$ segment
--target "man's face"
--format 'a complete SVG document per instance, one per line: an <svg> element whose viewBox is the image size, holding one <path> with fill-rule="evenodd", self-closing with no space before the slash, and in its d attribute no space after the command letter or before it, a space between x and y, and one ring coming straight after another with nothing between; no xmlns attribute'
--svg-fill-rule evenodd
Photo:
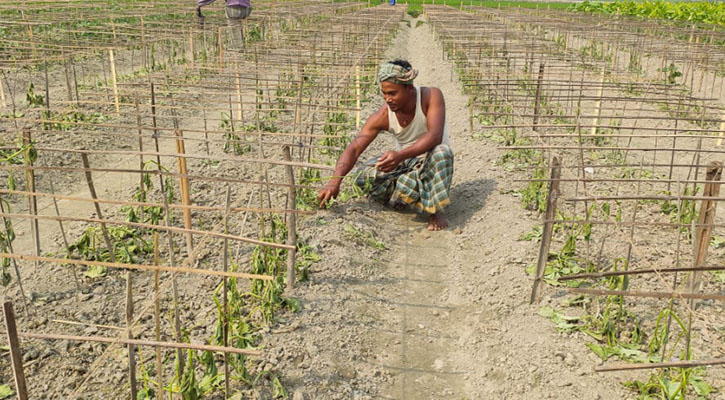
<svg viewBox="0 0 725 400"><path fill-rule="evenodd" d="M412 85L397 84L390 81L381 82L381 89L383 97L390 110L397 112L411 100L411 91Z"/></svg>

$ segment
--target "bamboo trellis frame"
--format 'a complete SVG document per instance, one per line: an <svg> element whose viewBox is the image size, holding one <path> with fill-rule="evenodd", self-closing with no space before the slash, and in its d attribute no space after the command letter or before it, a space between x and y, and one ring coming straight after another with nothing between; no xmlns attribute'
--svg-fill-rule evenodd
<svg viewBox="0 0 725 400"><path fill-rule="evenodd" d="M201 24L178 2L149 2L111 17L73 1L48 13L41 1L28 1L17 8L34 17L32 23L22 18L13 21L23 45L14 37L3 38L8 50L0 52L0 78L9 118L0 120L4 152L38 152L32 164L0 166L2 179L12 172L20 189L0 189L0 197L11 200L12 210L3 209L0 216L19 227L30 221L40 221L41 232L58 223L65 236L68 227L100 226L104 234L112 225L162 234L168 245L164 247L155 240L155 257L138 257L135 262L101 261L27 254L22 245L0 255L25 269L27 263L127 270L126 325L117 338L47 333L20 331L20 338L101 342L110 344L73 389L73 396L83 392L114 346L121 344L129 348L129 383L134 397L134 351L143 351L145 346L174 349L206 350L257 356L262 352L226 346L198 346L180 342L176 274L222 279L224 289L232 278L271 282L275 276L227 269L233 260L241 266L252 258L248 248L240 256L241 245L288 250L287 286L294 285L296 231L280 244L264 235L273 214L284 214L290 227L294 227L297 216L313 214L283 200L299 191L317 190L319 182L294 179L310 171L332 171L328 153L338 151L360 107L362 81L369 92L375 69L404 11L391 14L386 8L365 8L363 3L292 2L259 4L246 25L258 30L241 52L230 48L227 21L214 11ZM154 295L134 307L132 276L143 277L142 270L155 275ZM122 207L156 208L167 218L152 222L124 221ZM113 179L143 194L144 179L155 183L146 200L125 200L128 190L112 191L104 181ZM223 269L204 264L203 249L214 240L224 241ZM159 322L161 292L173 290L173 320L167 327ZM155 340L131 338L149 312L155 312ZM28 83L34 83L38 95L45 90L43 106L27 106L23 97ZM57 181L55 187L88 181L88 190L68 187L57 193L47 180ZM101 27L89 29L70 27L81 20L101 20ZM183 199L170 201L163 189L171 184ZM22 148L10 145L15 135L33 138ZM220 149L237 141L246 147L238 154ZM37 215L24 206L26 198L39 201ZM235 258L228 252L229 241L239 243ZM153 68L151 48L156 48L160 68ZM225 188L227 192L226 205L214 198ZM31 174L38 184L32 191L25 185ZM65 37L53 37L45 27L65 32ZM258 222L261 232L251 234L248 226ZM94 326L111 326L94 321L81 321ZM336 121L333 114L342 114L347 122ZM48 213L48 205L56 205L57 214ZM269 120L280 126L266 129ZM41 246L52 246L43 236ZM165 369L157 364L158 375ZM323 18L325 25L313 24ZM95 208L95 217L86 215Z"/></svg>
<svg viewBox="0 0 725 400"><path fill-rule="evenodd" d="M644 298L648 307L662 306L646 299L665 298L678 303L691 319L703 320L709 309L693 307L696 299L723 300L712 275L706 275L705 294L689 288L687 274L722 271L723 267L704 263L711 234L723 234L725 226L715 212L716 205L725 199L718 195L725 129L722 100L710 91L703 93L696 90L705 75L688 70L675 84L646 78L616 63L627 48L706 69L723 67L722 48L659 38L666 31L674 36L693 31L691 27L676 28L650 23L644 33L632 33L643 23L622 19L602 30L592 29L592 16L560 12L467 6L461 11L450 7L425 5L425 13L444 49L444 56L454 62L469 97L470 128L474 135L496 139L514 160L519 156L526 160L512 169L524 174L519 181L542 185L547 202L532 300L538 299L551 249L562 245L562 235L588 227L590 237L575 254L595 269L559 278L560 285L576 280L592 289L568 289L574 293ZM646 243L652 235L670 237L674 250L669 261L659 260L664 248L650 261L645 257ZM579 53L584 44L574 45L575 37L606 48L613 58L584 56ZM597 290L597 282L627 276L630 284L625 290ZM692 223L679 220L685 203L706 209ZM676 206L675 221L651 205L657 202ZM664 368L668 363L600 369ZM690 229L698 251L688 244L682 229ZM708 365L708 361L685 361L683 365ZM613 17L595 16L598 21L611 22ZM617 257L623 262L624 270L617 269ZM688 347L692 331L686 331Z"/></svg>

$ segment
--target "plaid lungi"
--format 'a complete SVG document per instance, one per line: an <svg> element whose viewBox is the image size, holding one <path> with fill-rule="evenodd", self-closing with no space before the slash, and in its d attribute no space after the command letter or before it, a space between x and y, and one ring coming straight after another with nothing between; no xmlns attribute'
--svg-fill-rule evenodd
<svg viewBox="0 0 725 400"><path fill-rule="evenodd" d="M355 183L359 187L366 191L368 195L379 201L388 202L392 205L405 204L414 206L418 211L433 214L443 210L450 203L449 192L452 180L453 168L453 154L449 146L441 144L437 146L427 154L425 158L411 158L400 163L393 171L386 173L376 169L375 164L380 157L376 157L365 162L357 169Z"/></svg>

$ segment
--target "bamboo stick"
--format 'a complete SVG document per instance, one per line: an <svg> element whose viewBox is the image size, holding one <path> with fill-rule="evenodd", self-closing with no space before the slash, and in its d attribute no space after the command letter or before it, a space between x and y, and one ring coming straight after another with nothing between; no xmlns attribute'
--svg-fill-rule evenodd
<svg viewBox="0 0 725 400"><path fill-rule="evenodd" d="M153 300L154 306L154 327L155 339L158 343L161 341L160 326L161 317L160 310L160 270L156 269L154 272L154 296ZM160 347L155 347L155 357L157 388L158 393L162 393L163 389L163 370ZM159 236L158 232L154 232L154 249L153 258L154 266L159 266Z"/></svg>
<svg viewBox="0 0 725 400"><path fill-rule="evenodd" d="M192 222L191 211L188 207L191 205L189 177L180 178L180 186L182 205L187 206L187 207L183 208L183 215L185 228L188 230L192 229ZM176 142L176 150L179 155L185 155L185 149L182 130L177 130L176 133L177 137ZM182 157L177 158L179 173L183 176L188 176L188 173L186 159ZM193 239L192 234L187 232L186 235L187 252L190 254L193 248Z"/></svg>
<svg viewBox="0 0 725 400"><path fill-rule="evenodd" d="M707 360L691 361L679 361L656 363L628 364L618 363L613 365L600 367L595 367L595 371L600 372L625 371L628 370L651 369L660 368L691 368L699 366L712 366L725 364L725 359L705 359Z"/></svg>
<svg viewBox="0 0 725 400"><path fill-rule="evenodd" d="M24 310L26 317L29 318L30 316L30 312L27 300L23 286L19 267L16 259L12 259L14 271L16 276L21 297L23 302ZM12 224L11 219L4 216L2 218L4 234L8 239L12 235L10 231L12 228ZM12 241L7 241L7 248L10 253L14 253ZM5 209L3 203L3 201L0 197L0 212L5 213ZM4 257L0 257L1 260Z"/></svg>
<svg viewBox="0 0 725 400"><path fill-rule="evenodd" d="M23 135L23 144L26 148L24 152L24 159L26 184L27 192L31 193L35 193L36 189L35 178L35 172L33 168L33 163L31 153L33 150L33 145L30 131L24 130ZM38 222L37 220L31 220L30 223L35 255L40 255L40 238ZM28 198L28 205L29 213L33 215L38 215L37 200L38 198L29 193Z"/></svg>
<svg viewBox="0 0 725 400"><path fill-rule="evenodd" d="M7 107L6 96L5 94L3 80L1 74L0 76L0 106L3 108Z"/></svg>
<svg viewBox="0 0 725 400"><path fill-rule="evenodd" d="M128 270L126 273L126 329L127 339L133 340L133 335L132 331L134 307L133 300L133 282L132 271ZM133 344L127 344L128 356L129 380L131 395L131 399L137 399L137 393L136 371L135 348Z"/></svg>
<svg viewBox="0 0 725 400"><path fill-rule="evenodd" d="M100 206L98 202L93 202L97 217L97 220L100 224L105 242L112 262L116 262L115 251L115 247L113 246L109 236ZM97 201L97 197L91 173L88 169L90 169L88 155L84 153L81 153L82 160L84 168L87 169L85 175L90 194L93 199ZM47 218L45 215L41 218ZM36 217L40 218L42 217L38 216ZM35 219L36 223L37 219Z"/></svg>
<svg viewBox="0 0 725 400"><path fill-rule="evenodd" d="M52 199L56 216L60 217L60 213L55 195L53 180L49 180L50 186ZM63 222L59 220L59 227L65 248L68 253L69 251L70 245L68 241L66 233L64 227ZM81 286L76 267L72 267L72 272L74 279L76 289L80 290ZM38 196L37 192L35 195Z"/></svg>
<svg viewBox="0 0 725 400"><path fill-rule="evenodd" d="M113 50L109 49L109 60L113 91L115 107L116 114L120 117L120 109L118 88L115 61Z"/></svg>
<svg viewBox="0 0 725 400"><path fill-rule="evenodd" d="M292 247L287 250L286 288L293 291L295 283L295 264L297 240L296 223L296 215L293 213L287 217L287 230L288 234L286 244ZM290 185L288 192L289 205L292 209L296 209L296 190L294 187L294 172L291 166L286 166L286 173L288 182ZM285 161L291 161L290 147L287 146L283 148L283 156Z"/></svg>
<svg viewBox="0 0 725 400"><path fill-rule="evenodd" d="M223 346L227 348L229 337L229 322L230 314L228 299L228 281L227 277L223 277ZM230 387L229 382L230 382L228 353L224 353L224 360L225 392L225 398L229 398ZM227 186L226 191L226 195L225 210L223 222L224 224L224 232L228 234L228 221L231 198L230 186ZM224 272L228 272L229 258L229 246L228 239L224 239L223 258L223 264Z"/></svg>
<svg viewBox="0 0 725 400"><path fill-rule="evenodd" d="M699 294L673 291L669 292L634 291L632 291L593 289L575 288L567 288L567 291L571 293L596 295L603 296L624 296L652 298L661 298L704 299L708 299L720 301L725 301L725 296L721 295L715 295Z"/></svg>
<svg viewBox="0 0 725 400"><path fill-rule="evenodd" d="M712 226L715 216L716 209L718 202L711 200L703 200L700 209L698 220L699 227L695 232L695 252L694 256L693 267L703 266L706 261L708 248L710 244L710 239L712 232ZM718 197L720 190L720 179L722 172L722 163L713 161L706 171L706 178L709 182L704 186L703 197ZM702 275L702 271L693 271L690 278L689 288L693 291L699 291L702 287L701 279Z"/></svg>
<svg viewBox="0 0 725 400"><path fill-rule="evenodd" d="M9 345L13 373L18 400L26 400L29 398L26 384L22 358L22 352L20 346L12 302L7 301L3 303L3 307L6 331Z"/></svg>
<svg viewBox="0 0 725 400"><path fill-rule="evenodd" d="M97 336L81 336L53 334L30 332L18 332L18 336L23 338L49 340L61 340L105 343L168 348L180 350L185 349L228 353L252 356L260 356L262 352L255 350L229 347L205 345L180 342L162 342L146 340L133 339L113 338Z"/></svg>
<svg viewBox="0 0 725 400"><path fill-rule="evenodd" d="M559 180L561 173L561 167L558 158L554 157L552 161L551 183L549 185L544 225L542 233L542 237L537 266L536 276L534 281L530 298L531 305L538 300L538 289L543 279L550 246L553 233L553 220L556 214L557 200L559 196Z"/></svg>
<svg viewBox="0 0 725 400"><path fill-rule="evenodd" d="M162 203L143 202L101 199L97 199L60 195L56 195L51 187L52 193L35 192L35 193L14 190L0 189L0 194L26 195L40 197L50 197L54 199L68 200L82 202L92 202L106 204L113 204L125 206L138 206L163 207ZM243 207L231 207L230 212L254 212L277 213L296 213L306 215L313 215L314 211L295 210L285 209L272 209L266 208L262 209ZM224 211L223 207L189 205L169 204L170 209L196 210L201 211ZM294 188L300 188L315 189L315 187L297 186L296 184ZM58 217L61 214L56 213ZM258 184L261 182L253 182Z"/></svg>

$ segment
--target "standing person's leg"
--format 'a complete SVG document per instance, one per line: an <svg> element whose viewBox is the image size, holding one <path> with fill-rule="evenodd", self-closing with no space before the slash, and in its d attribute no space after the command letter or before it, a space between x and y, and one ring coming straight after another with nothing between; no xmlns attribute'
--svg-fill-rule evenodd
<svg viewBox="0 0 725 400"><path fill-rule="evenodd" d="M241 21L246 13L246 7L232 6L226 6L225 9L228 24L231 36L231 40L230 47L234 49L240 49L244 47L244 39L242 31Z"/></svg>
<svg viewBox="0 0 725 400"><path fill-rule="evenodd" d="M243 47L245 42L246 26L247 28L246 22L246 18L250 16L252 9L252 7L242 7L243 10L241 18L242 19L241 24L242 25L240 29L241 35L242 43Z"/></svg>

